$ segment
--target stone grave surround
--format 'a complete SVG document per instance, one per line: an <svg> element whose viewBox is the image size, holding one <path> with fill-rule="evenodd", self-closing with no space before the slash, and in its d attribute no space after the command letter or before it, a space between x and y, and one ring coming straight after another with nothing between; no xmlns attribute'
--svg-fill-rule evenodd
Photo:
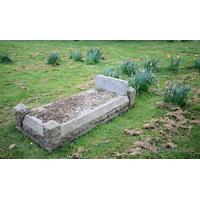
<svg viewBox="0 0 200 200"><path fill-rule="evenodd" d="M16 128L23 133L28 136L34 141L38 143L46 149L46 150L51 151L62 145L66 142L68 142L86 133L94 127L101 123L105 123L122 112L127 110L129 107L133 107L135 102L135 88L129 87L127 81L122 80L108 77L101 75L97 75L95 79L95 88L99 88L105 90L118 94L118 97L111 100L104 104L99 106L64 123L60 124L53 120L43 123L42 120L28 114L30 109L29 107L21 103L17 105L14 109L16 124ZM89 90L84 92L91 91Z"/></svg>

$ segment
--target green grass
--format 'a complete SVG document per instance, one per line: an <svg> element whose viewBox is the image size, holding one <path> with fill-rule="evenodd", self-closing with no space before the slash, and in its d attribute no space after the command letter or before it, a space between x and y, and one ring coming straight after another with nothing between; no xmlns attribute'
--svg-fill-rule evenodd
<svg viewBox="0 0 200 200"><path fill-rule="evenodd" d="M0 151L0 158L64 158L68 159L67 155L71 155L77 151L80 146L84 149L82 158L114 158L114 152L124 153L128 149L133 148L133 143L140 140L143 137L156 137L161 134L150 131L145 131L145 133L139 136L129 136L123 132L127 127L136 128L142 128L145 121L162 117L169 111L166 109L158 109L155 104L156 101L161 101L162 97L149 92L139 94L136 98L135 107L130 109L119 116L114 118L108 124L101 124L94 128L86 134L52 152L47 151L35 142L31 145L31 139L26 136L15 128L15 122L13 108L20 102L32 108L38 107L57 100L60 96L67 97L82 92L75 86L88 83L88 81L93 79L93 75L99 74L101 70L107 64L111 66L124 58L137 59L141 65L143 56L154 57L160 60L161 64L160 69L156 74L159 79L159 86L163 93L166 81L178 81L180 76L200 71L193 68L195 55L200 55L200 42L190 41L186 43L176 41L172 42L160 41L0 41L1 52L10 52L13 62L8 64L0 64ZM172 141L180 148L187 148L192 147L195 152L161 152L156 155L153 153L143 153L134 157L126 153L125 158L200 158L200 127L192 123L193 129L189 135L186 130L180 129L181 135L172 135ZM69 58L69 47L79 50L83 55L89 47L98 47L102 50L105 57L99 65L87 65L86 60L82 62L75 62ZM168 66L169 61L167 53L174 57L180 55L184 59L177 74L164 69ZM51 66L47 65L47 59L50 52L59 52L61 60L58 66ZM199 107L200 101L196 105L190 104L186 108L189 113L192 108L197 119L200 119L199 112ZM195 75L196 80L188 80L187 84L195 84L191 87L198 89L200 86L199 75ZM11 151L7 148L12 144L17 144ZM122 79L128 80L129 77L121 76ZM103 143L103 138L109 141L108 143ZM162 143L154 141L158 147ZM91 89L95 85L91 85L86 89ZM155 89L157 86L151 86L150 89ZM37 101L36 97L43 97Z"/></svg>

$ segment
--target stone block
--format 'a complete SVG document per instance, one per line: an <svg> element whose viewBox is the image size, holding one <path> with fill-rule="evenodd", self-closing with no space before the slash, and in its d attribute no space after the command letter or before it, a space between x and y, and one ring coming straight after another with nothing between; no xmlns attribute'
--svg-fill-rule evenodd
<svg viewBox="0 0 200 200"><path fill-rule="evenodd" d="M62 145L61 134L61 125L53 120L51 120L48 122L43 124L44 143L46 149L50 151L53 150L61 145Z"/></svg>
<svg viewBox="0 0 200 200"><path fill-rule="evenodd" d="M24 118L25 115L29 113L29 107L21 103L19 104L18 105L14 107L14 111L16 123L16 127L17 125L20 129L22 126L22 122Z"/></svg>
<svg viewBox="0 0 200 200"><path fill-rule="evenodd" d="M39 119L33 116L27 115L24 118L24 119L22 123L23 126L22 127L26 132L33 135L34 136L39 136L43 137L44 136L43 134L43 130L42 121Z"/></svg>
<svg viewBox="0 0 200 200"><path fill-rule="evenodd" d="M98 88L109 91L114 92L117 94L125 96L126 95L127 95L128 82L123 80L109 77L101 75L97 75L95 79L95 87Z"/></svg>
<svg viewBox="0 0 200 200"><path fill-rule="evenodd" d="M132 107L134 106L135 102L135 96L136 92L134 88L130 87L128 87L127 94L127 95L129 99L129 106Z"/></svg>

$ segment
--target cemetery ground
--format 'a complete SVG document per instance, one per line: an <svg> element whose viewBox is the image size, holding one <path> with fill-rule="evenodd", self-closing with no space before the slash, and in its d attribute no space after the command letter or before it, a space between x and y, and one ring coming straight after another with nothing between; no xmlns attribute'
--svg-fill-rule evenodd
<svg viewBox="0 0 200 200"><path fill-rule="evenodd" d="M200 56L200 42L192 41L184 42L176 41L172 42L162 41L0 41L0 52L9 52L14 63L4 64L0 64L0 159L35 158L57 158L61 159L80 158L84 159L95 158L102 159L123 158L127 159L138 158L156 159L167 158L200 158L200 103L199 99L200 93L200 71L194 68L194 58ZM32 109L55 101L64 97L68 97L90 89L94 88L94 78L105 67L112 66L116 66L125 58L131 58L141 63L144 56L152 56L161 61L161 68L155 73L158 79L159 90L155 84L149 88L148 92L140 93L135 99L135 107L129 109L105 124L98 125L87 133L51 152L49 152L16 129L14 114L13 109L17 104L22 103L26 105ZM174 107L167 107L160 103L163 99L161 93L165 90L167 81L180 81L193 87L194 94L186 106L182 109ZM98 47L103 51L103 59L99 65L87 65L85 59L81 62L76 62L69 58L69 51L70 47L78 50L84 54L87 48ZM180 56L184 59L180 66L180 70L176 71L169 71L165 69L170 61L168 54L174 57ZM52 66L47 64L47 57L50 52L59 52L61 57L60 65ZM167 127L163 128L167 116L170 119ZM128 80L128 76L122 76L121 79ZM154 152L155 149L160 149L160 151ZM181 125L184 120L186 122Z"/></svg>

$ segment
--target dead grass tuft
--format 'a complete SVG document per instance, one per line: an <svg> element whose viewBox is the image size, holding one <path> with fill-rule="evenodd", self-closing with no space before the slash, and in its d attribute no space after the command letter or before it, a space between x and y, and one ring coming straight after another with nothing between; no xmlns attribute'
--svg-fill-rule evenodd
<svg viewBox="0 0 200 200"><path fill-rule="evenodd" d="M29 88L28 87L23 85L23 83L14 82L12 83L18 86L16 87L21 87L21 89L25 89L29 90Z"/></svg>
<svg viewBox="0 0 200 200"><path fill-rule="evenodd" d="M142 133L141 129L138 128L130 130L132 129L128 128L124 130L126 134L133 136L142 134L143 132Z"/></svg>
<svg viewBox="0 0 200 200"><path fill-rule="evenodd" d="M156 89L151 89L148 91L156 95L160 96L162 94L161 91L160 91Z"/></svg>
<svg viewBox="0 0 200 200"><path fill-rule="evenodd" d="M122 157L120 158L125 158L123 157L127 154L125 153L120 154L119 152L114 152L115 155L113 156L118 158Z"/></svg>
<svg viewBox="0 0 200 200"><path fill-rule="evenodd" d="M78 151L72 155L76 158L77 158L77 159L82 157L82 153L83 149L82 147L79 147Z"/></svg>

